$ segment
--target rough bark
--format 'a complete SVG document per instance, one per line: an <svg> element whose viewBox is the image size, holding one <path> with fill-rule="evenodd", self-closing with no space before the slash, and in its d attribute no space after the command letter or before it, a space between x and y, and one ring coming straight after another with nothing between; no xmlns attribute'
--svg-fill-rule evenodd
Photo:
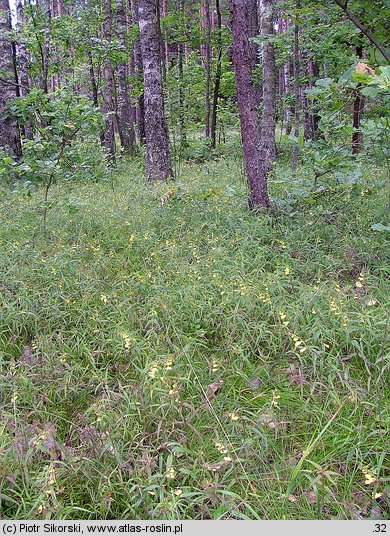
<svg viewBox="0 0 390 536"><path fill-rule="evenodd" d="M220 1L216 0L216 10L217 20L216 22L218 34L218 52L216 70L214 84L213 97L211 119L210 133L211 141L211 148L215 150L216 144L217 116L218 112L218 104L220 87L222 68L222 19L220 5Z"/></svg>
<svg viewBox="0 0 390 536"><path fill-rule="evenodd" d="M299 35L298 12L301 6L300 0L296 0L296 13L294 25L294 60L293 64L294 76L294 95L295 99L294 110L294 137L298 139L300 131L300 83L299 79L300 73L299 50ZM294 174L297 167L299 155L298 142L296 141L293 148L291 169Z"/></svg>
<svg viewBox="0 0 390 536"><path fill-rule="evenodd" d="M141 93L138 98L138 105L136 109L136 117L137 135L140 145L144 145L146 140L145 131L145 116L144 97L144 93ZM134 44L133 54L134 62L134 71L138 78L143 80L143 66L142 61L141 46L139 38ZM130 0L133 23L137 25L139 21L138 8L138 0Z"/></svg>
<svg viewBox="0 0 390 536"><path fill-rule="evenodd" d="M10 19L10 12L8 0L0 0L0 146L11 156L18 158L21 156L21 147L19 131L17 127L9 117L7 117L6 110L7 104L13 100L16 96L15 88L18 87L14 77L14 65L13 60L12 45L9 32L11 28Z"/></svg>
<svg viewBox="0 0 390 536"><path fill-rule="evenodd" d="M292 126L292 114L291 107L289 102L289 98L291 93L291 62L287 62L284 66L285 95L286 102L285 107L285 131L287 135L291 134Z"/></svg>
<svg viewBox="0 0 390 536"><path fill-rule="evenodd" d="M105 118L104 143L108 158L112 164L115 162L115 154L116 150L115 143L115 107L114 94L115 90L113 72L109 57L105 58L103 70L103 75L105 82L105 87L103 91L103 111ZM111 42L112 36L112 21L111 0L104 0L104 7L103 36L106 41Z"/></svg>
<svg viewBox="0 0 390 536"><path fill-rule="evenodd" d="M261 32L263 43L262 55L263 65L263 110L261 128L261 141L263 156L268 171L270 171L276 156L275 131L276 127L276 112L275 108L276 102L276 76L275 53L273 44L268 40L273 34L273 21L275 0L261 0L261 16L260 20L261 26Z"/></svg>
<svg viewBox="0 0 390 536"><path fill-rule="evenodd" d="M118 129L122 148L126 152L133 152L135 144L135 135L133 121L133 114L128 83L129 70L127 60L117 66L118 81ZM122 0L118 0L116 5L117 25L118 39L124 50L126 50L126 38L127 28L125 7Z"/></svg>
<svg viewBox="0 0 390 536"><path fill-rule="evenodd" d="M29 59L25 41L23 34L22 36L24 21L24 10L22 0L16 0L16 23L17 21L16 29L18 33L17 52L18 64L18 68L19 90L20 96L26 96L29 91L29 82L28 71Z"/></svg>
<svg viewBox="0 0 390 536"><path fill-rule="evenodd" d="M204 66L206 79L205 82L205 134L206 138L210 138L210 127L211 105L210 99L211 91L211 35L210 0L205 0L201 10L202 16L202 26L205 37L205 43L203 46Z"/></svg>
<svg viewBox="0 0 390 536"><path fill-rule="evenodd" d="M256 108L256 94L252 79L252 53L249 39L250 29L250 13L248 3L244 0L230 0L230 8L232 19L233 43L233 60L237 90L237 96L241 129L241 136L243 149L244 163L249 189L249 206L254 210L261 208L266 208L270 205L267 189L267 169L264 165L261 148L260 126Z"/></svg>
<svg viewBox="0 0 390 536"><path fill-rule="evenodd" d="M144 93L145 115L147 119L145 126L147 158L146 163L146 175L148 181L163 180L173 177L169 148L168 132L165 117L160 52L160 31L158 21L158 0L139 0L139 16L140 36L144 78Z"/></svg>
<svg viewBox="0 0 390 536"><path fill-rule="evenodd" d="M178 68L179 100L179 122L180 136L181 144L184 145L187 143L186 125L185 114L185 103L183 87L183 44L179 42L178 47ZM183 9L182 2L179 2L180 9Z"/></svg>
<svg viewBox="0 0 390 536"><path fill-rule="evenodd" d="M50 60L51 38L51 4L50 0L45 0L45 35L43 48L42 61L42 88L45 93L48 93L48 84L49 64Z"/></svg>

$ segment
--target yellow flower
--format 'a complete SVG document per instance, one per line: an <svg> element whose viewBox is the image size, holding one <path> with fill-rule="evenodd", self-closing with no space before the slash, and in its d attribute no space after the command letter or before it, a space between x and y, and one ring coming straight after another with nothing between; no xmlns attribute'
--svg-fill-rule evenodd
<svg viewBox="0 0 390 536"><path fill-rule="evenodd" d="M279 314L281 320L285 320L286 318L286 314L284 312L280 311Z"/></svg>
<svg viewBox="0 0 390 536"><path fill-rule="evenodd" d="M148 373L149 376L154 379L155 378L158 371L158 368L155 366L154 365Z"/></svg>
<svg viewBox="0 0 390 536"><path fill-rule="evenodd" d="M368 472L364 474L365 478L365 484L368 485L372 484L372 483L376 482L376 478L369 472Z"/></svg>
<svg viewBox="0 0 390 536"><path fill-rule="evenodd" d="M174 495L178 496L179 497L183 494L183 490L179 488L176 488L174 491Z"/></svg>
<svg viewBox="0 0 390 536"><path fill-rule="evenodd" d="M168 479L172 479L172 481L175 477L176 473L173 467L172 467L167 471L166 476Z"/></svg>
<svg viewBox="0 0 390 536"><path fill-rule="evenodd" d="M276 402L280 399L280 395L277 394L276 390L273 390L273 398L271 402L271 407L274 407L279 408L278 402Z"/></svg>
<svg viewBox="0 0 390 536"><path fill-rule="evenodd" d="M102 294L100 298L103 303L106 304L108 301L108 299L106 295Z"/></svg>
<svg viewBox="0 0 390 536"><path fill-rule="evenodd" d="M173 367L173 361L172 359L168 359L165 365L165 370L168 371L172 369Z"/></svg>
<svg viewBox="0 0 390 536"><path fill-rule="evenodd" d="M239 420L239 416L235 413L228 413L228 415L233 422L234 420L234 422Z"/></svg>
<svg viewBox="0 0 390 536"><path fill-rule="evenodd" d="M291 272L290 267L288 266L286 266L284 272L286 276L289 276Z"/></svg>

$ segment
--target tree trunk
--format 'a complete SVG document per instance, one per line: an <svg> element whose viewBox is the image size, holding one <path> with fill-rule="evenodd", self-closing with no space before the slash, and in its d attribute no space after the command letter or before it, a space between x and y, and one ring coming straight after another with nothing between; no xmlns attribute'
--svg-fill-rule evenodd
<svg viewBox="0 0 390 536"><path fill-rule="evenodd" d="M218 114L218 104L222 67L222 19L220 5L220 0L216 0L217 27L218 35L218 52L216 70L214 85L213 96L212 108L211 121L210 133L211 139L211 148L215 150L216 144L217 114Z"/></svg>
<svg viewBox="0 0 390 536"><path fill-rule="evenodd" d="M51 4L50 0L45 0L45 36L43 49L42 64L42 88L45 93L48 93L48 78L50 57L51 39Z"/></svg>
<svg viewBox="0 0 390 536"><path fill-rule="evenodd" d="M273 35L274 10L275 0L261 0L261 33L263 40L263 48L262 52L263 64L263 110L261 128L261 142L263 157L267 169L267 173L272 169L272 165L276 157L275 133L276 125L276 112L275 108L276 100L276 76L275 53L273 44L269 41L269 37Z"/></svg>
<svg viewBox="0 0 390 536"><path fill-rule="evenodd" d="M165 118L160 51L160 31L158 23L158 0L139 0L139 16L140 36L144 77L144 92L145 114L146 119L145 126L147 156L146 165L146 175L148 181L162 180L173 177L169 148L168 132Z"/></svg>
<svg viewBox="0 0 390 536"><path fill-rule="evenodd" d="M298 144L298 140L300 132L300 82L299 78L300 74L299 55L299 35L298 12L301 6L300 0L296 0L296 10L294 26L294 62L293 66L294 72L294 95L295 99L294 110L294 137L296 138L295 143L293 148L291 169L294 174L297 168L299 153Z"/></svg>
<svg viewBox="0 0 390 536"><path fill-rule="evenodd" d="M14 67L10 34L11 27L10 20L10 9L8 0L0 0L0 146L11 156L18 158L21 156L21 145L19 131L10 118L5 116L7 104L13 100L16 96L15 88L17 85L14 76Z"/></svg>
<svg viewBox="0 0 390 536"><path fill-rule="evenodd" d="M186 145L187 141L186 129L185 110L185 106L183 86L183 44L179 43L178 46L178 79L179 87L179 119L180 139L182 145Z"/></svg>
<svg viewBox="0 0 390 536"><path fill-rule="evenodd" d="M128 85L128 65L126 60L118 65L117 69L118 75L118 127L121 145L125 152L130 152L134 151L135 141L135 135L133 121L133 114ZM124 51L126 51L126 38L127 28L125 7L122 0L118 0L116 5L117 23L117 29L119 41Z"/></svg>
<svg viewBox="0 0 390 536"><path fill-rule="evenodd" d="M363 137L361 129L361 116L364 106L364 97L361 92L359 86L355 89L355 98L353 106L353 123L352 146L352 154L354 155L358 154L361 150L363 142ZM363 56L363 50L362 46L357 46L356 51L357 57L361 60Z"/></svg>
<svg viewBox="0 0 390 536"><path fill-rule="evenodd" d="M94 106L99 109L99 91L98 84L96 78L93 62L92 52L90 50L88 53L88 57L90 77L92 91L92 95ZM105 139L104 132L100 131L100 141L102 146L105 147Z"/></svg>
<svg viewBox="0 0 390 536"><path fill-rule="evenodd" d="M319 133L319 124L320 118L317 107L312 105L310 112L311 126L312 139L317 141ZM313 86L319 77L319 67L316 61L310 60L308 68L309 72L309 87L313 87Z"/></svg>
<svg viewBox="0 0 390 536"><path fill-rule="evenodd" d="M210 100L211 88L211 37L210 0L204 0L204 3L202 7L202 25L206 41L203 47L204 62L205 74L206 78L205 83L205 135L207 139L210 138L210 126L211 104Z"/></svg>
<svg viewBox="0 0 390 536"><path fill-rule="evenodd" d="M20 96L26 96L29 92L29 87L28 66L29 62L28 53L25 40L23 34L22 36L24 21L24 12L22 0L16 0L16 16L17 24L16 28L18 33L17 52L18 62L18 68L19 90Z"/></svg>
<svg viewBox="0 0 390 536"><path fill-rule="evenodd" d="M230 9L232 17L233 45L233 60L237 89L237 93L244 161L249 190L249 205L252 209L265 208L269 207L269 199L267 189L267 169L264 163L261 150L260 127L257 111L256 93L252 81L252 51L249 39L250 29L250 13L246 0L230 0Z"/></svg>
<svg viewBox="0 0 390 536"><path fill-rule="evenodd" d="M137 135L140 145L144 145L146 140L145 131L145 118L144 95L143 91L138 97L138 106L136 110L136 115ZM134 56L134 66L135 72L138 78L143 81L143 68L142 59L140 39L134 43L133 58ZM139 20L138 9L138 0L130 0L133 22L134 24L138 24Z"/></svg>
<svg viewBox="0 0 390 536"><path fill-rule="evenodd" d="M114 84L113 71L108 54L104 62L103 75L105 82L105 87L103 91L103 113L105 116L105 120L104 143L109 161L114 164L115 160L115 154L116 150L115 143L115 107L114 94L115 88ZM112 21L111 0L104 0L104 11L103 32L103 36L106 41L111 42L112 36Z"/></svg>

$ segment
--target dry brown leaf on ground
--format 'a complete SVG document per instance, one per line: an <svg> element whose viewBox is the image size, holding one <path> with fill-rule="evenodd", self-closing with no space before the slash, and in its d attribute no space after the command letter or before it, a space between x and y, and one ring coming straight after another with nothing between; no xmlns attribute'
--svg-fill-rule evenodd
<svg viewBox="0 0 390 536"><path fill-rule="evenodd" d="M224 380L220 379L213 383L208 386L206 393L207 400L210 402L214 399L214 397L218 390L220 390L224 384Z"/></svg>

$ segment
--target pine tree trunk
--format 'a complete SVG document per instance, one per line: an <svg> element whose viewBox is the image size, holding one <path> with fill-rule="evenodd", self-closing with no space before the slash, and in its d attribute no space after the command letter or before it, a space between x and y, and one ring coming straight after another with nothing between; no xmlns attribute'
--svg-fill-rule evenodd
<svg viewBox="0 0 390 536"><path fill-rule="evenodd" d="M7 104L11 102L16 97L16 93L15 89L17 86L14 73L14 68L12 48L10 33L11 28L10 19L10 9L8 0L0 0L0 147L4 149L7 154L16 158L20 158L21 154L21 145L19 131L10 118L5 116Z"/></svg>
<svg viewBox="0 0 390 536"><path fill-rule="evenodd" d="M293 149L291 169L294 174L297 167L299 155L298 142L300 131L300 79L299 81L300 73L299 50L299 34L298 15L298 11L301 7L300 0L296 0L296 11L294 26L294 62L293 66L294 70L294 95L295 99L294 110L294 136L296 139Z"/></svg>
<svg viewBox="0 0 390 536"><path fill-rule="evenodd" d="M178 46L178 73L179 81L178 79L179 87L179 124L181 144L186 146L187 140L186 128L185 111L185 106L183 86L183 45L180 43Z"/></svg>
<svg viewBox="0 0 390 536"><path fill-rule="evenodd" d="M114 94L115 90L113 72L109 57L105 58L103 70L103 75L105 82L105 86L103 92L103 113L105 117L104 143L108 158L111 163L115 163L115 155L116 151L115 142L115 105ZM104 11L103 32L103 36L106 41L111 42L112 38L112 21L111 0L104 0Z"/></svg>
<svg viewBox="0 0 390 536"><path fill-rule="evenodd" d="M130 97L128 82L128 66L127 61L119 64L117 68L118 78L118 127L121 144L124 151L130 153L134 151L135 141L135 135L133 121L133 112ZM124 51L126 51L126 38L127 28L125 7L122 0L118 0L116 6L118 39Z"/></svg>
<svg viewBox="0 0 390 536"><path fill-rule="evenodd" d="M145 116L144 97L144 93L141 93L138 98L138 106L136 110L136 115L137 135L140 145L144 145L146 140L145 129ZM133 56L134 60L134 69L137 76L143 83L143 69L141 47L140 40L137 40L134 44ZM138 6L138 0L130 0L133 23L137 25L139 21Z"/></svg>
<svg viewBox="0 0 390 536"><path fill-rule="evenodd" d="M233 60L237 89L237 93L244 161L249 190L249 206L254 210L261 208L266 208L270 205L267 189L267 169L263 161L261 150L260 127L257 111L256 93L252 81L252 66L253 66L251 45L249 40L250 32L250 12L246 0L230 0L230 9L232 17L233 45Z"/></svg>
<svg viewBox="0 0 390 536"><path fill-rule="evenodd" d="M211 90L211 37L210 0L204 0L204 3L202 7L202 25L205 36L205 43L203 48L205 75L206 76L205 83L205 137L210 139L210 126L211 104L210 100Z"/></svg>
<svg viewBox="0 0 390 536"><path fill-rule="evenodd" d="M161 40L158 19L158 0L139 0L139 16L140 36L144 77L144 92L145 114L146 119L145 126L147 156L146 165L146 175L148 181L163 180L173 177L169 148L169 141L164 109L164 102L160 53L161 49L160 44Z"/></svg>
<svg viewBox="0 0 390 536"><path fill-rule="evenodd" d="M285 97L286 101L285 108L285 131L286 135L291 134L292 126L292 117L291 106L289 102L289 98L291 94L291 62L287 62L284 67L285 92Z"/></svg>
<svg viewBox="0 0 390 536"><path fill-rule="evenodd" d="M50 57L51 39L51 5L50 0L45 0L45 36L43 49L42 64L42 88L45 93L48 93L48 78Z"/></svg>
<svg viewBox="0 0 390 536"><path fill-rule="evenodd" d="M16 5L17 27L16 27L18 34L17 50L18 64L18 68L19 88L20 96L26 96L29 92L29 86L30 86L28 74L28 70L29 60L28 53L25 40L22 34L24 22L24 10L22 0L16 0Z"/></svg>
<svg viewBox="0 0 390 536"><path fill-rule="evenodd" d="M263 64L263 110L261 128L261 144L263 156L268 172L272 169L272 165L276 157L275 131L276 127L276 76L275 53L273 44L267 40L273 35L273 12L275 4L275 0L261 0L261 17L260 21L261 27L261 33L263 40L263 48L262 52Z"/></svg>
<svg viewBox="0 0 390 536"><path fill-rule="evenodd" d="M218 112L218 105L220 86L222 67L222 19L220 5L220 0L216 0L217 27L218 35L218 53L214 85L213 98L211 120L210 134L211 140L211 148L215 150L216 144L217 116Z"/></svg>

